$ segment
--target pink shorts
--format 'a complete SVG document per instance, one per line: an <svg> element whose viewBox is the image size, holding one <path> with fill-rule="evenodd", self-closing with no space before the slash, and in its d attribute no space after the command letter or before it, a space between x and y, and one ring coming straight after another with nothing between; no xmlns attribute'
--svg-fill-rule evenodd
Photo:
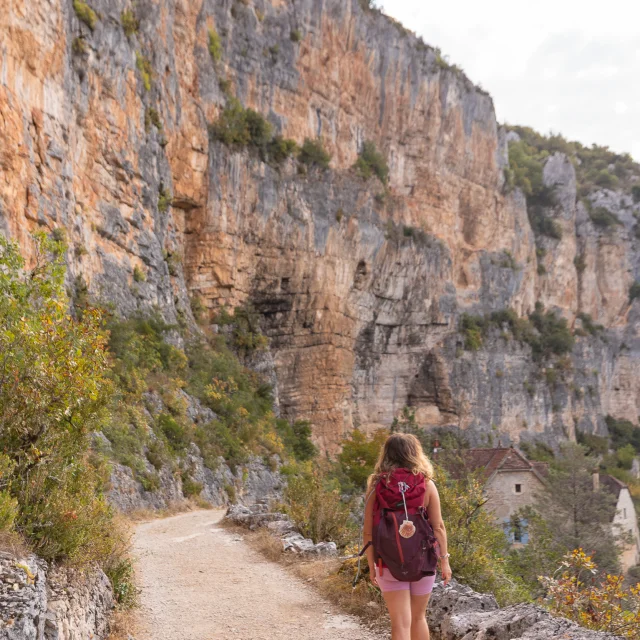
<svg viewBox="0 0 640 640"><path fill-rule="evenodd" d="M431 593L435 582L435 575L431 576L424 576L421 580L413 582L399 581L393 577L387 568L383 568L383 574L381 578L379 572L379 568L376 564L375 568L376 580L378 585L382 592L408 590L412 596L423 596Z"/></svg>

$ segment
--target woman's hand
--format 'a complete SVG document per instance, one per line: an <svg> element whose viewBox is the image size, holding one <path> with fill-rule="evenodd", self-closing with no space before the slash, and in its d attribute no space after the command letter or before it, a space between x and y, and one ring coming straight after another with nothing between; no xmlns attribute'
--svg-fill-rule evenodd
<svg viewBox="0 0 640 640"><path fill-rule="evenodd" d="M375 570L375 566L369 565L369 576L371 581L374 586L378 586L377 583L376 575Z"/></svg>
<svg viewBox="0 0 640 640"><path fill-rule="evenodd" d="M452 578L452 572L450 567L448 558L441 558L440 561L440 569L443 580L446 586Z"/></svg>

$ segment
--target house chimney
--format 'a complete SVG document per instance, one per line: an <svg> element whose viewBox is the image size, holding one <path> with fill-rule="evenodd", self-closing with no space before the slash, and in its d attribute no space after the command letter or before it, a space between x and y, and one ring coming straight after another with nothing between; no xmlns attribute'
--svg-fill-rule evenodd
<svg viewBox="0 0 640 640"><path fill-rule="evenodd" d="M594 492L598 492L600 487L600 483L599 472L597 471L592 474L593 484L593 490Z"/></svg>

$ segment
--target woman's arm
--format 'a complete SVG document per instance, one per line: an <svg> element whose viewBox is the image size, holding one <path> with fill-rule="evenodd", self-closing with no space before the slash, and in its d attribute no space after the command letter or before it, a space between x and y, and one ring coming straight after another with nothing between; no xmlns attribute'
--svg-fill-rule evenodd
<svg viewBox="0 0 640 640"><path fill-rule="evenodd" d="M433 481L429 481L427 485L426 500L428 500L427 505L427 513L429 521L431 524L440 549L440 568L443 579L446 585L448 583L452 575L448 557L444 557L447 553L447 535L445 526L442 518L439 494Z"/></svg>
<svg viewBox="0 0 640 640"><path fill-rule="evenodd" d="M372 489L367 491L365 496L366 500L364 516L363 537L363 545L366 545L367 543L372 541L373 519L373 508L375 500L375 491ZM368 563L371 581L376 584L374 567L375 563L374 558L374 550L371 544L365 551Z"/></svg>

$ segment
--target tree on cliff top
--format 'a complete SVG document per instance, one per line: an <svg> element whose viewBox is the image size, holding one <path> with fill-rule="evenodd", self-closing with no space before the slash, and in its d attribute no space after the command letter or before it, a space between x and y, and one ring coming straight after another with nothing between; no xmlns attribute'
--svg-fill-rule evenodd
<svg viewBox="0 0 640 640"><path fill-rule="evenodd" d="M17 246L0 235L0 447L11 463L3 465L0 473L5 507L9 495L14 508L13 517L3 518L5 533L16 529L38 554L48 559L64 560L82 564L93 561L107 561L122 542L112 522L112 513L103 496L104 470L90 451L90 433L96 429L109 394L107 343L100 314L96 309L85 308L81 319L74 319L69 313L69 302L64 289L63 245L38 234L36 238L36 259L33 267L27 271Z"/></svg>

